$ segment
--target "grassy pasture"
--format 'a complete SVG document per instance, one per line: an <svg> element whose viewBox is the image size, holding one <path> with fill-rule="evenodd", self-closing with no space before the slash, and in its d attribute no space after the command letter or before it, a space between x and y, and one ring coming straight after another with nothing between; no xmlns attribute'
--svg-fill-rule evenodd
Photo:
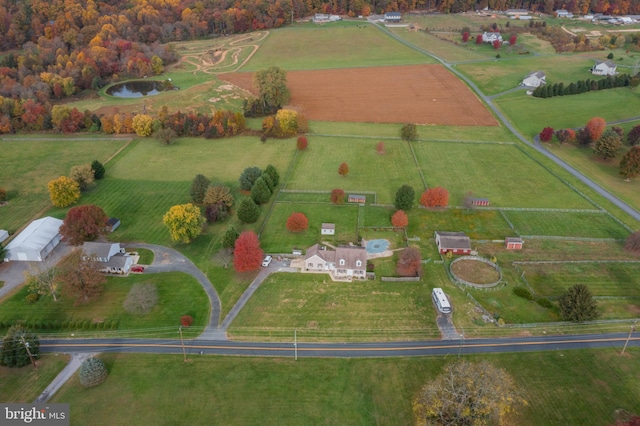
<svg viewBox="0 0 640 426"><path fill-rule="evenodd" d="M511 93L494 100L495 104L509 117L517 128L527 137L532 137L537 134L545 127L550 127L557 129L583 127L593 116L600 116L608 122L628 118L634 114L630 111L640 111L640 97L638 88L632 89L626 87L585 93L577 95L548 98L544 99L527 96L520 92ZM567 114L561 114L557 111L571 111ZM594 105L598 105L597 112L594 111Z"/></svg>
<svg viewBox="0 0 640 426"><path fill-rule="evenodd" d="M421 243L424 244L426 239L433 239L434 231L463 231L472 239L500 239L513 234L508 224L502 217L498 211L492 210L479 210L468 213L466 211L457 209L451 209L440 211L434 211L423 209L413 209L409 215L409 224L407 232L409 236L417 236L422 239Z"/></svg>
<svg viewBox="0 0 640 426"><path fill-rule="evenodd" d="M79 424L157 424L161 423L266 424L293 425L302 424L369 424L392 425L413 423L411 401L423 384L434 379L451 359L445 357L378 359L303 359L223 357L189 355L190 362L182 363L182 355L108 354L101 356L110 372L107 380L97 388L83 389L75 375L51 401L71 403L73 422ZM531 425L608 424L615 420L615 410L622 409L635 414L640 408L636 397L640 390L635 374L640 368L639 350L632 347L622 361L618 349L562 351L473 356L462 355L470 360L486 359L508 371L523 391L529 404L510 419L513 424ZM134 392L137 404L130 404L127 399ZM140 411L146 413L143 420L139 415ZM181 393L175 389L190 389Z"/></svg>
<svg viewBox="0 0 640 426"><path fill-rule="evenodd" d="M103 294L93 302L86 305L76 306L71 298L63 297L57 302L45 296L33 304L29 304L24 300L29 292L26 286L2 303L0 318L5 324L15 320L38 321L68 321L88 320L94 322L107 321L105 322L118 321L118 331L145 329L155 337L164 337L168 332L172 336L176 333L181 315L191 315L194 319L193 327L203 327L208 323L210 308L206 294L198 282L192 276L179 272L172 272L155 275L132 275L128 277L108 277ZM157 286L158 302L151 312L144 316L133 315L125 311L122 305L131 287L137 283L152 283Z"/></svg>
<svg viewBox="0 0 640 426"><path fill-rule="evenodd" d="M520 235L540 235L573 237L604 238L625 239L629 233L625 228L606 214L581 212L554 212L520 211L505 211L504 213Z"/></svg>
<svg viewBox="0 0 640 426"><path fill-rule="evenodd" d="M435 323L435 313L430 295L429 276L418 283L393 283L374 281L366 281L350 283L333 282L327 274L299 274L281 273L271 275L258 289L228 330L229 335L235 339L258 337L281 339L291 337L289 332L296 328L300 339L317 341L364 341L435 338L440 335Z"/></svg>
<svg viewBox="0 0 640 426"><path fill-rule="evenodd" d="M11 368L0 365L0 381L4 384L0 388L0 401L7 403L32 403L52 381L65 366L68 361L68 355L50 354L40 356L37 362L38 368L34 369L31 365L26 366L22 368Z"/></svg>
<svg viewBox="0 0 640 426"><path fill-rule="evenodd" d="M377 140L339 137L315 137L310 141L307 149L298 156L292 174L287 182L287 189L306 190L330 190L341 187L345 192L372 191L377 192L377 203L393 203L397 189L404 184L408 184L418 191L423 188L419 173L415 167L409 146L406 142L395 140L384 140L386 154L382 155L376 153ZM345 177L340 176L337 171L342 162L349 164L349 174Z"/></svg>
<svg viewBox="0 0 640 426"><path fill-rule="evenodd" d="M564 263L560 264L522 264L518 266L525 271L527 280L538 294L551 297L559 297L569 286L579 283L587 284L594 296L626 296L640 299L640 276L637 272L640 265L636 263Z"/></svg>
<svg viewBox="0 0 640 426"><path fill-rule="evenodd" d="M32 218L51 205L47 188L47 183L51 180L68 174L72 166L91 163L95 159L104 162L126 144L126 140L121 139L103 140L93 140L89 138L81 140L72 137L60 138L35 138L27 140L14 138L3 138L0 142L0 148L2 152L2 167L0 167L0 185L7 190L9 201L7 205L0 207L0 229L6 229L12 234L24 225Z"/></svg>
<svg viewBox="0 0 640 426"><path fill-rule="evenodd" d="M347 24L338 24L327 26L309 26L293 28L284 28L277 31L272 31L261 47L241 71L254 71L274 66L287 70L324 69L335 68L434 63L431 59L402 44L398 43L370 24L364 23L359 25ZM349 44L343 41L349 39Z"/></svg>
<svg viewBox="0 0 640 426"><path fill-rule="evenodd" d="M488 311L493 314L498 314L508 324L513 324L536 323L554 321L561 321L557 308L549 309L541 307L537 303L518 297L513 294L513 285L508 285L492 291L486 291L471 289L468 290L477 301Z"/></svg>
<svg viewBox="0 0 640 426"><path fill-rule="evenodd" d="M569 241L561 239L530 239L525 242L522 250L506 250L503 243L487 243L478 247L479 254L487 257L496 256L500 261L510 262L514 261L571 260L637 260L637 257L625 251L622 242L598 241Z"/></svg>
<svg viewBox="0 0 640 426"><path fill-rule="evenodd" d="M318 242L325 241L334 244L344 244L357 241L356 231L358 212L357 205L308 204L303 203L276 203L266 226L260 236L261 246L265 252L278 253L290 253L293 248L305 249ZM306 231L299 233L292 233L286 229L286 222L292 212L300 212L306 215L309 221L309 227ZM336 223L336 236L320 235L321 224L325 222Z"/></svg>
<svg viewBox="0 0 640 426"><path fill-rule="evenodd" d="M617 158L611 160L605 161L598 158L594 155L591 149L582 149L572 145L566 145L550 144L548 147L553 153L601 185L614 193L624 201L637 209L640 209L640 198L638 195L640 188L640 180L634 179L626 183L619 173L619 161L623 154L628 148L628 146L624 146Z"/></svg>
<svg viewBox="0 0 640 426"><path fill-rule="evenodd" d="M397 36L411 43L415 46L436 56L448 62L454 62L468 60L479 60L491 58L495 56L495 52L485 51L475 51L468 49L461 45L457 45L451 42L445 41L431 34L421 31L409 31L405 28L389 28L388 30ZM425 58L431 58L427 55L424 55Z"/></svg>
<svg viewBox="0 0 640 426"><path fill-rule="evenodd" d="M492 206L563 208L593 208L593 206L538 164L529 158L514 145L491 144L464 144L433 142L413 144L421 168L430 187L441 186L447 189L450 195L449 204L453 206L460 206L466 193L471 191L475 196L489 198Z"/></svg>

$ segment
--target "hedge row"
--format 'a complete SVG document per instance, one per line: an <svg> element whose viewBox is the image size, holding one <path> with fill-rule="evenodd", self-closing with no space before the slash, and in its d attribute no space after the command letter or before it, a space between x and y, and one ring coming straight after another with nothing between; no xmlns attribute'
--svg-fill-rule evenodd
<svg viewBox="0 0 640 426"><path fill-rule="evenodd" d="M115 320L109 320L102 322L93 322L87 319L85 320L27 320L21 322L26 328L33 331L40 330L114 330L118 328L119 321ZM0 329L8 328L15 324L17 321L9 320L0 320Z"/></svg>

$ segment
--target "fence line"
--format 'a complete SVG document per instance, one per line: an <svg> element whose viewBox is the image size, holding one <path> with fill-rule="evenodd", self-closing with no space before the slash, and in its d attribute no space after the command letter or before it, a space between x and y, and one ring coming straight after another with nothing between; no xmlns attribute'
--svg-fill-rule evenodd
<svg viewBox="0 0 640 426"><path fill-rule="evenodd" d="M546 239L551 240L559 240L576 241L599 242L619 242L625 240L610 238L597 238L583 237L561 236L527 235L520 235L520 237L528 239L537 239L542 240Z"/></svg>

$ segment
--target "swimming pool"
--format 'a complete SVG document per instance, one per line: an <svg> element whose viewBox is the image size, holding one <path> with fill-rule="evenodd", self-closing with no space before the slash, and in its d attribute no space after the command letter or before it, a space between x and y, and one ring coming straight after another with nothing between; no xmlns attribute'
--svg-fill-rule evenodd
<svg viewBox="0 0 640 426"><path fill-rule="evenodd" d="M371 240L366 243L366 252L372 254L382 253L387 250L390 244L388 240L384 239L374 239L376 240Z"/></svg>

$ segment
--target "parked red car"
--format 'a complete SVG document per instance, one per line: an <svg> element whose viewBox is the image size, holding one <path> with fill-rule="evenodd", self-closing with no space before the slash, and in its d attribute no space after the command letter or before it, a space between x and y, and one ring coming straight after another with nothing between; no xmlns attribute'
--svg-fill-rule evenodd
<svg viewBox="0 0 640 426"><path fill-rule="evenodd" d="M144 266L138 265L136 265L131 268L131 272L140 273L144 272Z"/></svg>

